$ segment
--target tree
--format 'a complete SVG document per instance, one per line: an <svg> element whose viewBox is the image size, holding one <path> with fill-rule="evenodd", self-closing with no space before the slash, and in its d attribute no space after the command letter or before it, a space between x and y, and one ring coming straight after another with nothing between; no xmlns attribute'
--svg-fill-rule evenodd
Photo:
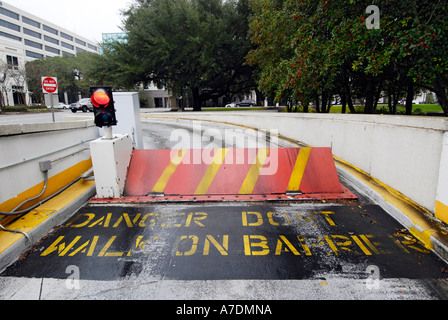
<svg viewBox="0 0 448 320"><path fill-rule="evenodd" d="M26 63L25 67L27 80L28 89L34 96L34 98L44 104L42 88L41 78L45 76L53 76L58 78L58 84L59 92L62 93L68 90L72 91L76 85L74 77L75 77L75 73L71 64L71 58L67 57L56 57L52 58L49 58L31 61Z"/></svg>
<svg viewBox="0 0 448 320"><path fill-rule="evenodd" d="M268 96L274 96L277 101L282 97L287 85L285 85L285 76L287 75L288 67L285 62L294 56L294 52L291 46L292 36L294 32L296 25L287 13L283 12L283 1L277 1L265 0L255 1L253 0L249 2L253 11L253 15L250 21L250 29L251 39L256 48L248 53L247 60L248 64L258 66L260 70L258 73L259 79L259 88Z"/></svg>
<svg viewBox="0 0 448 320"><path fill-rule="evenodd" d="M111 85L116 89L135 89L142 84L155 83L159 88L163 86L179 97L188 92L191 97L194 110L201 110L201 102L210 99L215 99L230 94L250 91L256 87L253 77L254 68L244 63L246 55L251 48L251 43L248 34L248 19L250 11L247 0L138 0L124 13L127 38L123 41L102 43L102 55L80 53L75 57L60 57L34 61L27 64L29 83L35 93L40 91L38 84L43 73L58 77L61 92L83 92L87 94L90 85L106 84Z"/></svg>
<svg viewBox="0 0 448 320"><path fill-rule="evenodd" d="M8 63L4 61L0 61L0 93L2 101L2 105L9 105L9 100L7 92L8 91L8 87L7 85L10 78L11 70L11 69Z"/></svg>
<svg viewBox="0 0 448 320"><path fill-rule="evenodd" d="M245 56L250 48L250 42L247 36L247 22L248 8L246 0L234 1L210 0L139 0L125 13L126 19L125 28L128 34L128 42L122 47L126 61L122 60L126 66L129 78L134 83L142 82L147 83L152 81L167 88L179 96L186 90L191 92L194 110L201 110L201 101L224 94L231 90L238 90L255 86L252 77L252 67L243 65Z"/></svg>
<svg viewBox="0 0 448 320"><path fill-rule="evenodd" d="M115 90L136 90L139 80L143 78L142 74L142 66L135 55L129 50L126 43L118 42L108 42L101 45L103 53L99 55L85 52L78 54L75 65L80 74L79 86L88 88L91 85L107 84L114 87Z"/></svg>
<svg viewBox="0 0 448 320"><path fill-rule="evenodd" d="M15 86L16 89L12 89L14 90L20 95L20 99L26 107L27 104L26 99L26 91L24 90L27 79L26 73L26 69L23 67L18 67L18 68L11 71L11 73L10 77Z"/></svg>
<svg viewBox="0 0 448 320"><path fill-rule="evenodd" d="M53 76L58 78L58 85L60 94L67 93L70 100L76 100L79 94L88 95L90 86L95 84L96 77L93 76L98 61L103 61L97 54L84 52L79 54L75 57L64 56L31 61L25 65L28 89L34 94L35 98L43 103L43 97L41 81L41 77L46 76Z"/></svg>
<svg viewBox="0 0 448 320"><path fill-rule="evenodd" d="M251 3L254 15L250 25L251 36L256 48L249 53L248 60L252 65L258 65L261 69L259 83L264 93L275 92L277 99L286 96L299 99L305 104L314 99L317 112L328 112L332 95L337 94L350 106L352 95L365 99L365 113L374 113L382 91L389 91L391 96L397 96L405 86L407 98L407 112L411 112L413 95L418 87L425 87L436 92L443 109L448 116L446 89L448 82L447 31L447 25L445 1L374 1L372 2L381 9L380 28L367 29L366 20L370 18L366 10L372 1L313 0L253 0ZM396 107L395 101L391 107L392 112Z"/></svg>
<svg viewBox="0 0 448 320"><path fill-rule="evenodd" d="M420 1L410 0L399 2L379 1L378 5L381 9L381 28L370 33L369 42L364 41L358 34L354 38L361 49L353 65L363 68L365 73L374 75L380 81L384 79L382 75L386 74L386 70L395 70L394 79L404 84L407 94L407 101L406 105L407 113L411 114L413 96L416 89L422 86L439 93L441 105L447 116L448 108L443 102L444 90L438 87L438 83L444 83L447 78L448 59L445 53L448 48L446 42L448 35L445 1Z"/></svg>

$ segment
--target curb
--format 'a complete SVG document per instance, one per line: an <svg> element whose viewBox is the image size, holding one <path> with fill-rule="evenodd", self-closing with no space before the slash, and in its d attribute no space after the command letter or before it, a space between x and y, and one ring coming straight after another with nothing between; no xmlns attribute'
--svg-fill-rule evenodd
<svg viewBox="0 0 448 320"><path fill-rule="evenodd" d="M35 222L40 219L43 220L26 233L31 239L32 243L23 235L19 234L9 233L3 236L8 236L11 243L7 248L0 253L0 273L15 262L25 253L29 250L45 236L51 232L56 227L62 224L66 221L88 201L95 195L96 191L94 181L87 181L82 179L56 197L43 204L23 217L34 215ZM10 227L15 230L21 230L20 225L21 218L18 222L19 226ZM26 228L26 222L24 222L21 228ZM73 192L74 189L79 189L79 192ZM14 241L13 237L21 237ZM38 213L43 212L44 218ZM55 208L52 209L54 203ZM45 212L51 212L48 214Z"/></svg>
<svg viewBox="0 0 448 320"><path fill-rule="evenodd" d="M432 251L448 264L448 233L442 222L435 218L430 216L429 212L419 206L396 191L382 184L371 177L367 174L349 164L339 159L335 158L336 165L338 173L342 179L347 181L361 193L378 205L391 216L407 229L420 241L424 244L426 248ZM379 189L387 189L386 194Z"/></svg>

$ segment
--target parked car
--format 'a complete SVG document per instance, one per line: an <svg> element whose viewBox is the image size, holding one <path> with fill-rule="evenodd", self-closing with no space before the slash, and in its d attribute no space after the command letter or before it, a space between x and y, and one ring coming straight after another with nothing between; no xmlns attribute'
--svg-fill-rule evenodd
<svg viewBox="0 0 448 320"><path fill-rule="evenodd" d="M240 102L238 102L236 103L238 107L252 107L256 105L256 104L255 100L250 99L248 100L244 100Z"/></svg>
<svg viewBox="0 0 448 320"><path fill-rule="evenodd" d="M56 109L69 109L72 108L68 105L64 103L60 103L56 106L53 107ZM48 109L51 109L51 106L47 106Z"/></svg>
<svg viewBox="0 0 448 320"><path fill-rule="evenodd" d="M86 98L79 100L77 103L73 104L72 103L71 109L73 113L76 113L77 111L88 112L88 111L93 112L93 106L90 98Z"/></svg>
<svg viewBox="0 0 448 320"><path fill-rule="evenodd" d="M236 102L232 102L232 103L226 105L225 107L228 108L233 108L238 107L238 106Z"/></svg>

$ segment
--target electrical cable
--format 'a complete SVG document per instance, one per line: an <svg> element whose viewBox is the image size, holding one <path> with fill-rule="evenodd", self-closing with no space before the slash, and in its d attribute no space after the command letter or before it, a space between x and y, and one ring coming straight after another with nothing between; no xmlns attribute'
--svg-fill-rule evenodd
<svg viewBox="0 0 448 320"><path fill-rule="evenodd" d="M11 216L29 213L29 212L60 194L74 184L80 180L88 176L92 171L91 169L79 177L62 188L55 193L41 201L26 209L21 211L15 211L28 202L37 199L43 195L47 188L48 182L48 171L43 171L44 173L45 181L44 186L40 194L35 197L28 199L23 202L10 212L1 212L0 210L0 215L7 216ZM5 228L4 226L0 224L0 228L4 231L14 233L18 233L22 234L27 238L31 245L33 244L32 240L29 234L25 232L18 230L13 230ZM4 216L0 221L4 219Z"/></svg>
<svg viewBox="0 0 448 320"><path fill-rule="evenodd" d="M47 188L48 182L48 171L43 171L44 175L44 186L41 192L36 196L32 198L28 199L27 199L24 201L11 211L11 213L15 213L14 212L25 204L29 202L39 198L43 195ZM0 213L1 215L1 211Z"/></svg>
<svg viewBox="0 0 448 320"><path fill-rule="evenodd" d="M31 245L33 244L31 237L25 232L18 230L13 230L5 228L4 226L0 224L0 229L2 229L4 231L14 233L18 233L22 234L27 238Z"/></svg>
<svg viewBox="0 0 448 320"><path fill-rule="evenodd" d="M10 216L28 213L37 207L41 205L47 201L50 200L64 191L75 183L82 179L82 176L81 176L70 183L52 195L39 202L27 209L21 211L11 212L0 212L0 215Z"/></svg>

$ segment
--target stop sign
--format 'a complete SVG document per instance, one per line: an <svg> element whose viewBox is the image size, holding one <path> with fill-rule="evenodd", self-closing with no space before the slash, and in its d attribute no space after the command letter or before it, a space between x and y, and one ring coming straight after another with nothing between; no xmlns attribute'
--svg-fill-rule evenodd
<svg viewBox="0 0 448 320"><path fill-rule="evenodd" d="M50 93L48 94L58 93L58 89L57 78L53 77L42 77L42 88L44 93Z"/></svg>

